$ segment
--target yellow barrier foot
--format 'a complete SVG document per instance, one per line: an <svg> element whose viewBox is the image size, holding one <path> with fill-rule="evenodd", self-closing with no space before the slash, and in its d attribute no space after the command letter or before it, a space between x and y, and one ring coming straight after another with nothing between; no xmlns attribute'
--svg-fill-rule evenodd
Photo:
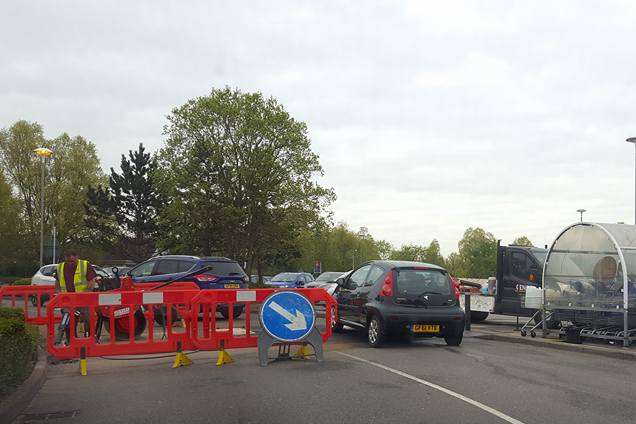
<svg viewBox="0 0 636 424"><path fill-rule="evenodd" d="M184 353L179 351L176 355L172 368L178 368L178 367L191 365L192 363L191 359Z"/></svg>
<svg viewBox="0 0 636 424"><path fill-rule="evenodd" d="M224 364L230 363L234 362L234 361L230 354L223 349L219 350L219 354L216 365L220 367Z"/></svg>
<svg viewBox="0 0 636 424"><path fill-rule="evenodd" d="M177 353L174 362L172 366L173 369L178 367L191 365L192 363L191 359L184 353L182 351L182 346L181 341L177 342Z"/></svg>
<svg viewBox="0 0 636 424"><path fill-rule="evenodd" d="M308 344L303 344L293 356L295 358L305 359L312 354Z"/></svg>
<svg viewBox="0 0 636 424"><path fill-rule="evenodd" d="M87 374L87 369L86 352L84 347L82 347L80 351L80 372L82 376L86 376Z"/></svg>

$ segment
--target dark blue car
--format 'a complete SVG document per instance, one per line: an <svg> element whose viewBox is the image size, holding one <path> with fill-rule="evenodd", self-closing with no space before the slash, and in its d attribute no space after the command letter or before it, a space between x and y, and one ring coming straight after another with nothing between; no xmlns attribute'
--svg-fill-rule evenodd
<svg viewBox="0 0 636 424"><path fill-rule="evenodd" d="M248 288L248 277L236 261L222 257L204 257L181 255L167 255L154 257L137 265L127 273L132 279L135 284L146 284L151 283L155 284L170 281L204 267L211 267L211 270L190 276L178 281L193 281L202 289L229 289ZM227 307L220 306L218 310L227 320L228 314ZM243 308L236 307L233 314L236 319L242 313Z"/></svg>
<svg viewBox="0 0 636 424"><path fill-rule="evenodd" d="M285 273L280 273L271 278L271 280L266 282L266 284L271 286L285 288L293 288L302 287L306 284L314 281L314 277L310 274L301 272L296 273L288 272L283 272Z"/></svg>

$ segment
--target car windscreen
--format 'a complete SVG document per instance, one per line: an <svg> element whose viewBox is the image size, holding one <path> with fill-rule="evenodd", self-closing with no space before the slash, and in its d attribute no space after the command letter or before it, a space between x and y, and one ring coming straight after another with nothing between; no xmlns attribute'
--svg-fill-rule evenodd
<svg viewBox="0 0 636 424"><path fill-rule="evenodd" d="M296 279L298 275L297 273L282 273L275 275L272 279L272 281L277 282L294 282Z"/></svg>
<svg viewBox="0 0 636 424"><path fill-rule="evenodd" d="M334 281L343 274L340 272L325 272L317 277L314 281L321 282L325 282Z"/></svg>
<svg viewBox="0 0 636 424"><path fill-rule="evenodd" d="M213 268L205 273L207 274L222 275L229 276L241 275L240 276L246 275L243 270L238 263L234 262L205 261L203 261L201 267L211 267Z"/></svg>
<svg viewBox="0 0 636 424"><path fill-rule="evenodd" d="M425 294L432 294L451 295L451 283L448 274L442 270L434 269L419 269L415 268L411 269L405 268L397 269L397 281L396 288L398 296L403 296L407 297L418 296Z"/></svg>

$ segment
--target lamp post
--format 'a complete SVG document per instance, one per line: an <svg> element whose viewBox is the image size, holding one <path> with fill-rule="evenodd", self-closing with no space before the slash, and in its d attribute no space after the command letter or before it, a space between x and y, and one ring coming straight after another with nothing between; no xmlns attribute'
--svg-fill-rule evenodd
<svg viewBox="0 0 636 424"><path fill-rule="evenodd" d="M46 159L51 157L53 153L49 148L41 147L33 150L36 155L41 158L42 171L41 174L41 185L40 208L41 215L40 224L40 268L44 265L44 220L45 219L44 212L44 193L45 181L46 163Z"/></svg>
<svg viewBox="0 0 636 424"><path fill-rule="evenodd" d="M633 143L635 147L635 158L636 156L636 137L630 137L632 138L628 138L625 140L629 143ZM634 210L635 216L634 220L635 219L634 223L636 224L636 161L635 163L635 212Z"/></svg>
<svg viewBox="0 0 636 424"><path fill-rule="evenodd" d="M583 213L587 211L584 209L578 209L577 212L580 213L580 222L583 222Z"/></svg>

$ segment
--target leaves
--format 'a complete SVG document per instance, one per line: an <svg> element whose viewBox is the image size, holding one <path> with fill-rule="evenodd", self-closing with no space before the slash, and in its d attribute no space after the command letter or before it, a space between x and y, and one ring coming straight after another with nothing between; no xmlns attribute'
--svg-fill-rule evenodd
<svg viewBox="0 0 636 424"><path fill-rule="evenodd" d="M158 169L155 174L162 193L170 200L161 214L162 246L174 252L205 254L221 253L248 262L248 268L257 263L295 255L294 243L303 228L318 220L334 197L333 191L319 186L313 178L322 171L317 155L312 151L305 124L294 120L274 98L265 99L260 93L246 93L226 88L221 90L214 90L207 96L191 100L182 106L173 110L164 131L167 136L166 146L157 155Z"/></svg>

